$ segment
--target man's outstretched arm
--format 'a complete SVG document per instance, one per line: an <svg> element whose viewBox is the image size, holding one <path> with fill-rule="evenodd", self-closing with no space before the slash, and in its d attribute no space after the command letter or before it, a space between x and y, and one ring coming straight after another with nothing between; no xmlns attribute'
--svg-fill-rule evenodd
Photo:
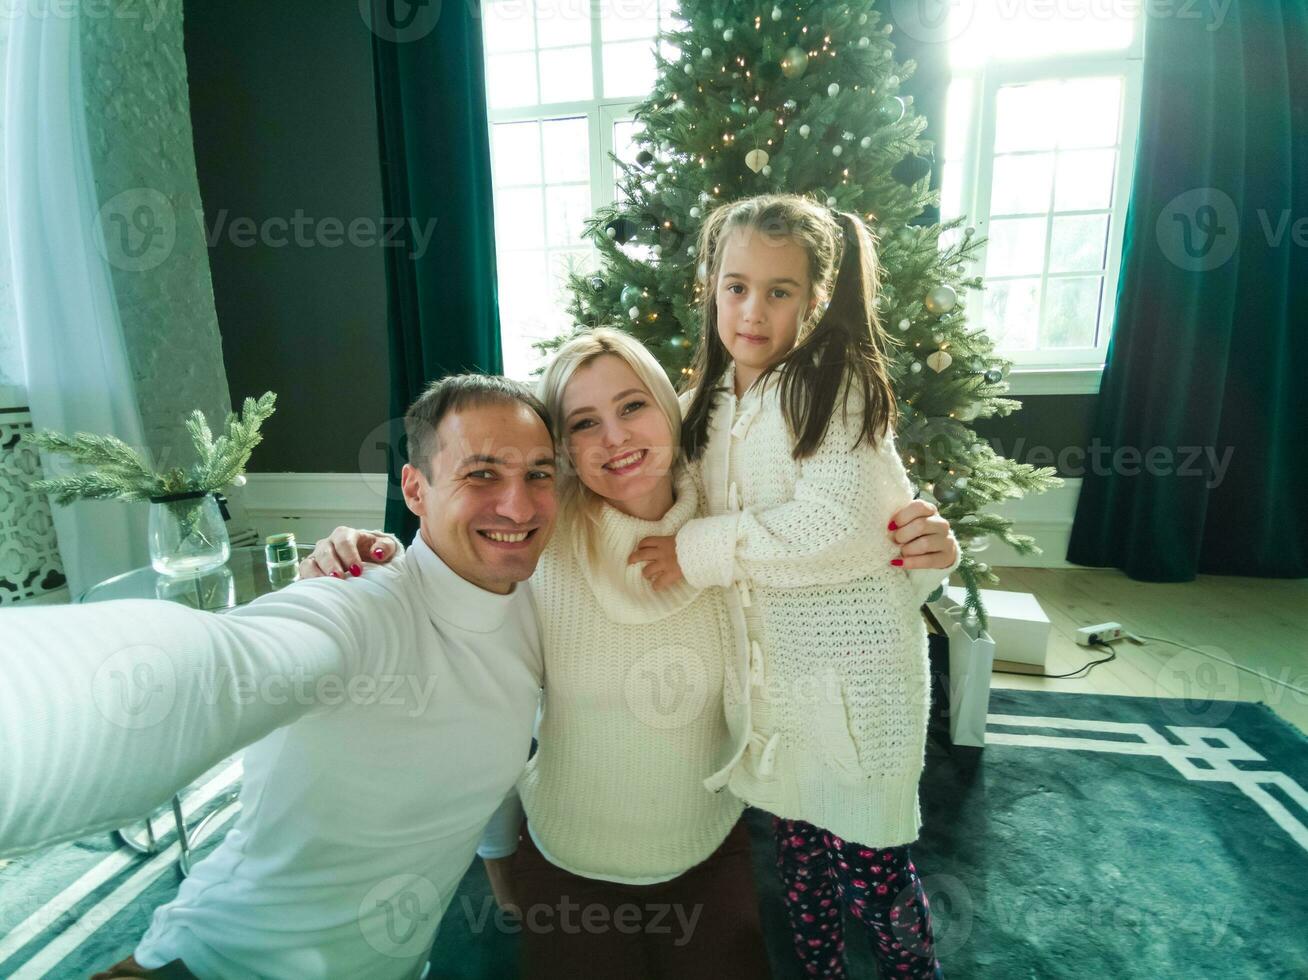
<svg viewBox="0 0 1308 980"><path fill-rule="evenodd" d="M342 685L361 672L374 672L396 646L404 618L391 609L395 598L381 588L346 589L333 582L303 583L227 615L215 615L164 602L137 600L0 612L0 856L31 850L136 820L228 755L317 708L321 679L339 677Z"/></svg>

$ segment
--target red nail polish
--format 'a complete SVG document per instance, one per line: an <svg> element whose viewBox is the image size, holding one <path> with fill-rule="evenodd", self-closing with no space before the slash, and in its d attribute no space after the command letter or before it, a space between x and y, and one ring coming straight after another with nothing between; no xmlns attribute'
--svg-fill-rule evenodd
<svg viewBox="0 0 1308 980"><path fill-rule="evenodd" d="M341 578L339 577L341 577L339 573L334 570L329 574L333 577Z"/></svg>
<svg viewBox="0 0 1308 980"><path fill-rule="evenodd" d="M350 571L353 576L357 577L361 575L362 571L361 567L357 564L355 564L350 566Z"/></svg>
<svg viewBox="0 0 1308 980"><path fill-rule="evenodd" d="M374 549L373 554L375 558L380 559L384 557L384 550L379 547Z"/></svg>
<svg viewBox="0 0 1308 980"><path fill-rule="evenodd" d="M888 525L888 529L891 531L897 530L897 525L895 521L891 520Z"/></svg>
<svg viewBox="0 0 1308 980"><path fill-rule="evenodd" d="M894 566L901 566L904 564L903 559L896 558L891 560L891 564Z"/></svg>

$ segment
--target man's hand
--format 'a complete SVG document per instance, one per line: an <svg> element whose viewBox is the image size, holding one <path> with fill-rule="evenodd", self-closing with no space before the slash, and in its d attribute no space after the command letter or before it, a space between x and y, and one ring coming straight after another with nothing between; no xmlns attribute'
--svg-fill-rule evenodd
<svg viewBox="0 0 1308 980"><path fill-rule="evenodd" d="M383 532L362 530L341 526L335 529L330 536L316 542L313 552L300 563L299 574L302 579L330 576L340 578L362 575L362 565L366 562L383 564L388 562L400 551L397 539Z"/></svg>
<svg viewBox="0 0 1308 980"><path fill-rule="evenodd" d="M900 558L891 562L906 570L936 568L943 569L951 567L959 555L959 546L946 519L939 515L938 508L927 500L917 499L907 505L894 515L888 528L892 540L900 546Z"/></svg>
<svg viewBox="0 0 1308 980"><path fill-rule="evenodd" d="M674 536L658 536L643 539L629 557L628 564L646 563L641 575L651 584L654 591L660 591L683 581L684 577L677 558Z"/></svg>
<svg viewBox="0 0 1308 980"><path fill-rule="evenodd" d="M521 917L521 910L516 901L513 886L512 870L514 855L501 858L484 858L483 861L488 879L498 906L503 912Z"/></svg>

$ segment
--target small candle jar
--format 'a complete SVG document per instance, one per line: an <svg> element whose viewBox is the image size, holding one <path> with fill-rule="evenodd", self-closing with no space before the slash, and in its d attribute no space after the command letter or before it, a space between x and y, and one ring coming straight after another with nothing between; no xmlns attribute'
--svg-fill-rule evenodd
<svg viewBox="0 0 1308 980"><path fill-rule="evenodd" d="M270 583L277 588L290 584L298 580L299 556L294 535L290 533L282 533L266 537L265 551L267 571Z"/></svg>

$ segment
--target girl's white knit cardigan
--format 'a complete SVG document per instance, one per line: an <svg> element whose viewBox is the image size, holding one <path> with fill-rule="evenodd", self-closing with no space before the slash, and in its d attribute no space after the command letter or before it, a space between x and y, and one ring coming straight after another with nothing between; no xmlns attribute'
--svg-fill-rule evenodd
<svg viewBox="0 0 1308 980"><path fill-rule="evenodd" d="M913 490L889 432L875 448L863 443L853 448L863 417L851 398L844 416L838 405L819 451L802 461L792 459L793 441L783 415L775 376L763 387L756 385L736 402L733 368L728 370L710 416L709 440L699 463L707 516L687 523L676 535L677 556L686 579L693 587L724 586L737 632L745 638L735 669L727 678L725 702L734 745L723 768L704 782L713 791L728 787L740 798L784 818L803 819L846 839L877 847L914 841L921 825L916 789L923 767L930 686L922 603L952 569L905 572L889 563L899 553L886 528L892 516L913 499ZM769 730L753 730L751 700L767 697Z"/></svg>

